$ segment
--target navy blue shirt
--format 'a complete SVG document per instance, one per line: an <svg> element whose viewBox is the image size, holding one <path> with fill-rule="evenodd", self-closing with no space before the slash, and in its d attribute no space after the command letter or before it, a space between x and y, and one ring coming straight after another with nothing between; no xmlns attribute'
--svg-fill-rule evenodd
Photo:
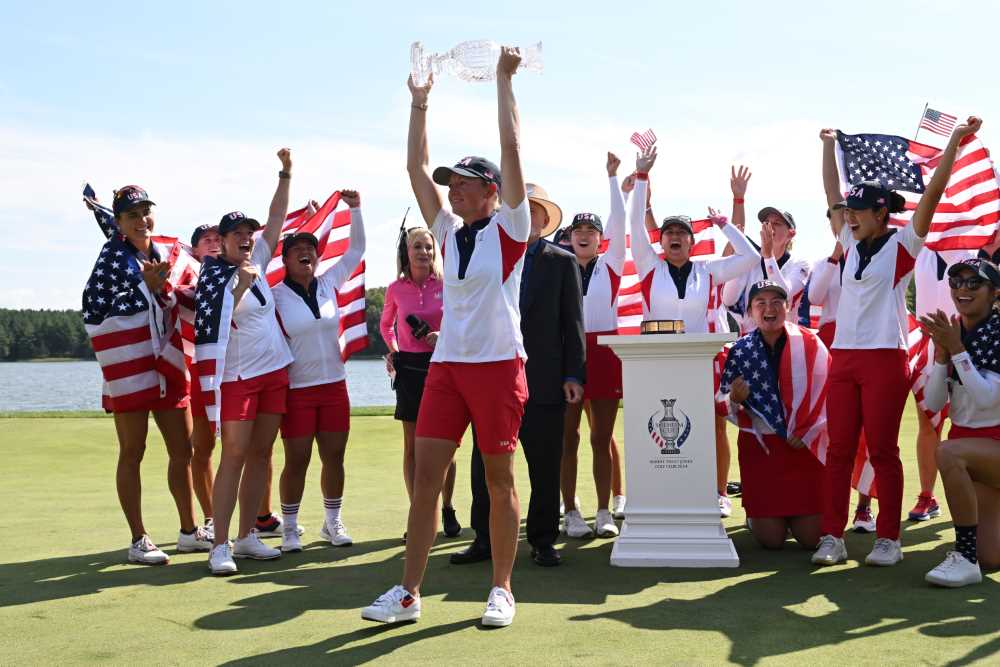
<svg viewBox="0 0 1000 667"><path fill-rule="evenodd" d="M458 279L464 279L472 255L474 251L477 234L489 224L491 218L487 217L467 225L463 225L455 234L456 244L459 256Z"/></svg>

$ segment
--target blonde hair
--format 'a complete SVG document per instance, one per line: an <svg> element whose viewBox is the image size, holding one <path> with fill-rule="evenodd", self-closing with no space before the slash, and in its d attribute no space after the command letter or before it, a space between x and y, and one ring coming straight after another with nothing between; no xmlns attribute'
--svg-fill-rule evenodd
<svg viewBox="0 0 1000 667"><path fill-rule="evenodd" d="M402 279L412 279L409 263L409 249L417 237L426 236L430 239L433 254L430 274L439 280L442 276L441 258L438 245L435 237L427 227L414 227L406 230L398 251L396 260L397 268L397 278Z"/></svg>

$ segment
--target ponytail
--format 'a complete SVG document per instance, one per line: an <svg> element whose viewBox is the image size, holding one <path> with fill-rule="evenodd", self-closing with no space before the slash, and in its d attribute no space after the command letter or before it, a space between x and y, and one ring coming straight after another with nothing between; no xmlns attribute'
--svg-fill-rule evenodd
<svg viewBox="0 0 1000 667"><path fill-rule="evenodd" d="M890 213L900 213L904 211L906 202L903 196L895 191L889 191L889 202L888 209Z"/></svg>

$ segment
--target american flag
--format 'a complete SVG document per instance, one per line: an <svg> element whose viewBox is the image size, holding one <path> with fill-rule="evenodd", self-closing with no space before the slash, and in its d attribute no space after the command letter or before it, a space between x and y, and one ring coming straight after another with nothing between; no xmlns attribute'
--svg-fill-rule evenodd
<svg viewBox="0 0 1000 667"><path fill-rule="evenodd" d="M236 266L218 258L206 257L202 264L196 292L195 335L196 360L194 367L197 386L201 391L208 419L217 436L220 432L221 386L224 373L228 342L232 326L233 298L232 290L227 288L237 270ZM253 284L245 298L251 298L251 294L263 303L264 295L257 286Z"/></svg>
<svg viewBox="0 0 1000 667"><path fill-rule="evenodd" d="M648 150L657 140L656 136L652 129L648 129L647 131L641 134L637 132L633 133L630 138L630 142L638 147L642 151Z"/></svg>
<svg viewBox="0 0 1000 667"><path fill-rule="evenodd" d="M626 257L618 294L618 334L623 335L639 334L643 316L643 309L641 285L631 253L631 235L626 238ZM712 258L715 254L715 240L713 224L709 219L691 221L695 236L691 251L691 258L696 261ZM714 324L720 316L721 302L721 284L710 294L709 315L710 331L715 331ZM662 258L664 253L660 244L660 230L648 231L649 239L658 255ZM603 240L599 252L606 252L607 240Z"/></svg>
<svg viewBox="0 0 1000 667"><path fill-rule="evenodd" d="M83 293L83 316L85 327L103 374L102 404L107 410L126 411L139 409L150 402L169 395L180 398L188 394L189 380L173 287L181 281L188 268L181 257L183 250L174 239L172 245L155 239L151 254L169 262L171 266L162 295L152 295L141 276L141 266L133 248L119 234L113 234L102 248Z"/></svg>
<svg viewBox="0 0 1000 667"><path fill-rule="evenodd" d="M753 433L765 451L762 435L770 431L786 439L793 436L802 440L819 461L825 463L828 441L826 414L826 399L830 360L829 352L814 332L786 321L787 339L776 375L771 367L770 356L759 329L743 337L724 350L724 363L718 357L716 363L722 367L721 382L716 395L717 412L728 416L742 431ZM731 383L740 375L749 385L750 395L742 405L733 404L728 398Z"/></svg>
<svg viewBox="0 0 1000 667"><path fill-rule="evenodd" d="M973 134L962 141L944 194L934 212L925 247L931 250L979 249L992 237L1000 220L1000 189L989 152ZM846 192L851 184L866 180L877 180L890 189L899 191L906 201L906 211L891 216L890 223L904 227L911 219L925 187L940 161L942 150L892 135L870 134L848 135L838 131L838 150L841 160L841 181Z"/></svg>
<svg viewBox="0 0 1000 667"><path fill-rule="evenodd" d="M919 129L925 129L936 134L943 136L950 137L957 121L957 117L928 107L926 107L919 125Z"/></svg>

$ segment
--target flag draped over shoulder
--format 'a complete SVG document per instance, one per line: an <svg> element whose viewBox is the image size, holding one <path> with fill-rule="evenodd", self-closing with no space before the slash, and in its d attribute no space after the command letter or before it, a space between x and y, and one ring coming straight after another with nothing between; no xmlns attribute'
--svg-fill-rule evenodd
<svg viewBox="0 0 1000 667"><path fill-rule="evenodd" d="M820 462L825 463L828 444L826 413L826 399L831 355L816 334L804 327L785 322L786 339L777 372L772 367L770 355L759 330L742 337L716 360L717 367L721 366L721 376L716 398L717 412L727 415L741 430L753 433L764 449L763 434L773 433L785 439L795 437L803 441ZM732 382L739 376L749 385L750 395L742 405L733 403L728 396Z"/></svg>
<svg viewBox="0 0 1000 667"><path fill-rule="evenodd" d="M978 249L984 245L996 231L1000 217L1000 188L989 152L976 135L971 135L962 140L944 193L934 212L925 245L930 250ZM843 191L847 191L850 185L865 180L877 180L890 189L898 191L906 201L906 210L889 218L892 225L903 226L909 223L927 183L932 178L944 150L892 135L872 134L847 135L838 131L838 153Z"/></svg>
<svg viewBox="0 0 1000 667"><path fill-rule="evenodd" d="M231 329L234 304L233 283L237 267L221 259L207 257L203 262L195 298L197 306L194 323L196 355L195 372L198 381L196 390L200 390L208 419L213 430L218 434L221 424L221 385L225 367L227 346Z"/></svg>
<svg viewBox="0 0 1000 667"><path fill-rule="evenodd" d="M102 248L86 286L82 302L84 324L103 374L102 404L107 410L124 411L140 409L152 401L169 396L181 399L187 394L189 380L178 318L177 302L173 287L186 275L183 251L176 239L161 236L152 242L151 255L169 262L171 267L161 295L151 294L142 276L140 263L135 249L116 231Z"/></svg>

